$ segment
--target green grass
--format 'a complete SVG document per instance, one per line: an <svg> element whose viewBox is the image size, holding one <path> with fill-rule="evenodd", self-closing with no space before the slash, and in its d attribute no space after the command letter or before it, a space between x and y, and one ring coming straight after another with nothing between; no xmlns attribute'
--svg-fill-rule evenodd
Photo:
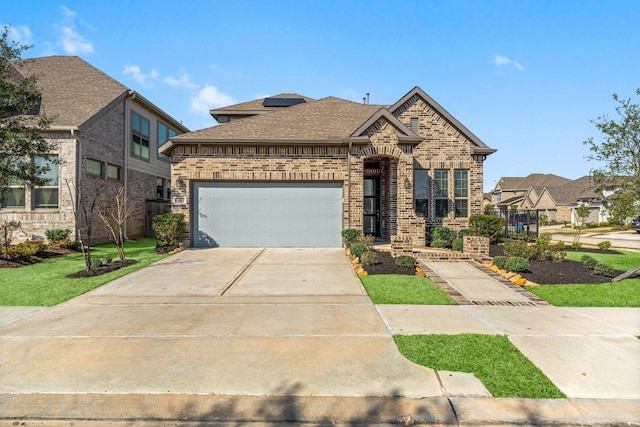
<svg viewBox="0 0 640 427"><path fill-rule="evenodd" d="M383 275L375 275L365 276L361 278L363 284L374 304L414 304L437 305L456 305L455 301L444 292L428 278L407 275L387 274Z"/></svg>
<svg viewBox="0 0 640 427"><path fill-rule="evenodd" d="M152 263L166 257L166 254L157 254L153 253L156 243L155 239L143 238L135 242L125 242L125 252L127 259L137 260L135 264L103 275L89 278L76 278L72 279L65 276L84 269L84 259L82 253L77 253L49 260L33 265L10 269L3 269L0 274L0 306L53 306L100 286L106 283ZM96 246L92 253L92 259L99 259L109 254L116 261L117 251L114 245L110 243Z"/></svg>
<svg viewBox="0 0 640 427"><path fill-rule="evenodd" d="M555 306L580 307L640 307L640 279L633 278L615 282L596 284L546 285L538 287L527 287L526 289ZM585 253L613 270L627 271L640 265L640 252L618 251L622 254ZM567 250L567 259L579 262L584 253Z"/></svg>
<svg viewBox="0 0 640 427"><path fill-rule="evenodd" d="M398 335L394 336L397 345L403 355L413 362L433 369L472 373L480 380L494 397L511 398L562 398L567 397L504 336L472 334L462 334L460 335L414 335L408 336Z"/></svg>
<svg viewBox="0 0 640 427"><path fill-rule="evenodd" d="M613 283L591 284L551 285L545 285L537 287L526 287L526 289L555 306L576 307L640 307L640 279L626 279L622 281Z"/></svg>
<svg viewBox="0 0 640 427"><path fill-rule="evenodd" d="M626 271L630 270L633 268L640 266L640 252L635 252L619 250L615 250L621 254L619 254L586 253L573 251L569 248L567 251L567 259L569 260L580 261L583 255L588 255L610 268L615 270Z"/></svg>

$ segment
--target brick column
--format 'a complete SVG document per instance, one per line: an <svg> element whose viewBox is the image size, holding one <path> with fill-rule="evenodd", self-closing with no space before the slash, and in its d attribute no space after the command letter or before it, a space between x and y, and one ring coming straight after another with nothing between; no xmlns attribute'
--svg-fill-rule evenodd
<svg viewBox="0 0 640 427"><path fill-rule="evenodd" d="M481 258L489 256L489 238L480 236L464 236L463 241L463 252L475 258L479 257Z"/></svg>
<svg viewBox="0 0 640 427"><path fill-rule="evenodd" d="M391 244L392 256L395 257L399 255L412 255L413 248L410 236L391 236Z"/></svg>

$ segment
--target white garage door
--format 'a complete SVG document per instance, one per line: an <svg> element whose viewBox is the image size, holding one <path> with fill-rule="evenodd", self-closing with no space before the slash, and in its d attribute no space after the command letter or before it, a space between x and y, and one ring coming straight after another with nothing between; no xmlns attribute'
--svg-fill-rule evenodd
<svg viewBox="0 0 640 427"><path fill-rule="evenodd" d="M193 245L198 247L341 247L342 213L342 183L328 182L319 183L297 182L197 182L194 186L194 228Z"/></svg>

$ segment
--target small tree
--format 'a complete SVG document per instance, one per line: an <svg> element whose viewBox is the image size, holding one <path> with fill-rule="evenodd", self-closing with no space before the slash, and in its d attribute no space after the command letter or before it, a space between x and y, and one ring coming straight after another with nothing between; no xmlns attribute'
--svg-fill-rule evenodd
<svg viewBox="0 0 640 427"><path fill-rule="evenodd" d="M119 260L125 260L124 241L124 225L131 212L130 203L128 203L128 197L125 193L125 189L121 186L113 190L113 199L110 204L105 203L103 209L98 211L98 214L107 227L110 233L118 252Z"/></svg>
<svg viewBox="0 0 640 427"><path fill-rule="evenodd" d="M588 205L582 202L576 209L576 215L578 219L577 232L574 237L573 242L575 243L579 243L582 228L586 225L586 221L590 214L590 210Z"/></svg>
<svg viewBox="0 0 640 427"><path fill-rule="evenodd" d="M2 219L0 222L0 227L2 239L3 252L4 258L9 258L9 247L13 238L15 232L21 228L21 223L16 221Z"/></svg>
<svg viewBox="0 0 640 427"><path fill-rule="evenodd" d="M91 251L93 224L93 214L95 210L99 194L103 188L102 184L93 193L92 197L85 197L82 186L77 186L65 179L65 182L69 191L73 208L75 228L84 258L85 262L85 270L90 271L92 267L91 258Z"/></svg>
<svg viewBox="0 0 640 427"><path fill-rule="evenodd" d="M627 192L620 191L616 193L616 197L606 203L606 207L610 215L609 221L614 224L621 225L628 225L629 220L637 215L637 211L638 207L636 205L638 201L635 196Z"/></svg>

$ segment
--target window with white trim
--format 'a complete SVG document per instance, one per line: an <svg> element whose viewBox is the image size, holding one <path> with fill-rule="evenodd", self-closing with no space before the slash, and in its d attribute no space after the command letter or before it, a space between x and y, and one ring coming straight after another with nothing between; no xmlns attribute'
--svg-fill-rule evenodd
<svg viewBox="0 0 640 427"><path fill-rule="evenodd" d="M58 155L51 155L46 157L42 156L38 156L34 157L34 164L38 167L46 167L47 171L39 174L38 177L45 180L44 185L33 188L33 196L34 208L58 208L59 187L59 178Z"/></svg>

